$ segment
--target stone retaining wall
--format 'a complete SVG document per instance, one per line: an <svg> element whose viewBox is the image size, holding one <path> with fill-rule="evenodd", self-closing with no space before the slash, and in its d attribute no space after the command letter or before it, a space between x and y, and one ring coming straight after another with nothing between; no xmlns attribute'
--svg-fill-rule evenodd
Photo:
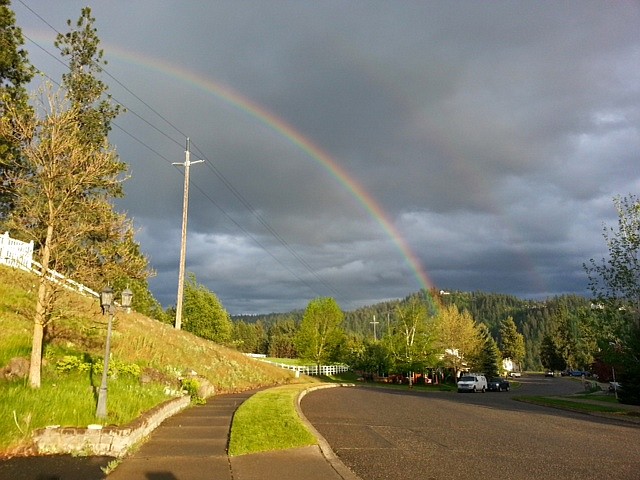
<svg viewBox="0 0 640 480"><path fill-rule="evenodd" d="M166 419L189 406L191 398L187 396L172 399L156 407L124 427L104 427L99 429L67 427L51 427L35 431L33 440L39 454L83 454L102 455L118 457L123 456L129 448L146 437Z"/></svg>

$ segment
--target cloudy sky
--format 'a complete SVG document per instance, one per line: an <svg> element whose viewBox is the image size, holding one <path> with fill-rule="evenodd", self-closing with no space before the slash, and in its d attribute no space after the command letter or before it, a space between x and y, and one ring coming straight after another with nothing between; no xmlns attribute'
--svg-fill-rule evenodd
<svg viewBox="0 0 640 480"><path fill-rule="evenodd" d="M332 295L345 310L407 295L427 285L446 290L478 290L538 298L567 293L588 294L583 262L606 255L602 225L615 225L614 195L640 194L640 4L636 2L441 1L251 0L204 1L168 0L55 1L12 0L32 64L58 81L64 69L52 44L56 31L67 32L66 19L78 19L82 6L91 6L108 64L104 78L114 98L129 110L118 118L111 139L133 175L126 185L127 198L117 204L135 220L138 240L158 275L149 284L164 307L175 304L179 266L184 166L186 136L190 137L191 161L206 160L191 166L187 270L218 296L231 314L281 312L305 307L312 298Z"/></svg>

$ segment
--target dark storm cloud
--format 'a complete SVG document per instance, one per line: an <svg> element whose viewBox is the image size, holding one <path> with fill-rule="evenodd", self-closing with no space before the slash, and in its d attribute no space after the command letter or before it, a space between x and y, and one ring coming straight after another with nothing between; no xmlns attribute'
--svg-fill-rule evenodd
<svg viewBox="0 0 640 480"><path fill-rule="evenodd" d="M168 124L108 77L112 95L156 128L130 113L121 116L111 138L133 173L122 206L135 219L139 241L159 275L151 281L152 291L166 306L175 302L181 220L183 169L170 164L184 161L184 136L192 138L192 160L204 157L208 162L192 166L187 269L218 295L232 313L282 311L303 307L316 295L334 295L345 309L409 294L421 287L413 269L423 269L438 288L492 291L535 297L572 292L585 293L587 281L581 264L606 254L601 225L616 222L611 197L639 191L640 113L640 5L632 2L406 2L278 1L155 2L91 2L111 74L172 123ZM53 26L64 31L66 18L77 18L84 3L68 0L49 5L25 1ZM392 225L384 224L331 170L326 161L334 162L378 203ZM213 93L212 88L190 82L186 71L233 91L269 113L265 118ZM13 5L25 34L44 32L49 28L17 2ZM59 71L57 63L28 43L33 62L46 73ZM183 73L181 79L122 56L124 50L134 58L160 61ZM397 245L405 240L421 263L411 266ZM275 125L279 120L295 129L295 138ZM320 150L310 153L301 138Z"/></svg>

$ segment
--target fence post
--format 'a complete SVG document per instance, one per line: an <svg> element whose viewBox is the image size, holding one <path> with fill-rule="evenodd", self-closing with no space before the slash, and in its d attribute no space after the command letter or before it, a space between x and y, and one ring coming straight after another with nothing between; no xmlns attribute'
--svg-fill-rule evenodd
<svg viewBox="0 0 640 480"><path fill-rule="evenodd" d="M7 247L9 239L9 233L7 230L0 238L0 261L5 264L5 259L7 256L7 252L8 248Z"/></svg>

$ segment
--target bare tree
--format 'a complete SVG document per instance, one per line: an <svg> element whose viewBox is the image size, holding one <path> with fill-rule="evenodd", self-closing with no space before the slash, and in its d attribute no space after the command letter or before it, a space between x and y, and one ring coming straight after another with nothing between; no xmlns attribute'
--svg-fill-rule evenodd
<svg viewBox="0 0 640 480"><path fill-rule="evenodd" d="M78 108L71 105L62 93L53 91L49 84L42 88L36 102L36 115L24 116L19 109L9 106L0 123L0 135L22 145L22 161L27 163L29 175L16 174L11 180L16 192L16 201L7 224L22 238L34 240L44 272L52 269L68 275L99 266L95 261L96 251L83 251L85 239L97 236L115 239L127 231L126 217L114 214L110 199L121 190L123 164L117 160L115 153L106 143L100 147L83 140ZM41 361L44 330L50 319L58 286L42 275L39 281L38 296L35 315L29 380L32 387L37 388L41 382Z"/></svg>

